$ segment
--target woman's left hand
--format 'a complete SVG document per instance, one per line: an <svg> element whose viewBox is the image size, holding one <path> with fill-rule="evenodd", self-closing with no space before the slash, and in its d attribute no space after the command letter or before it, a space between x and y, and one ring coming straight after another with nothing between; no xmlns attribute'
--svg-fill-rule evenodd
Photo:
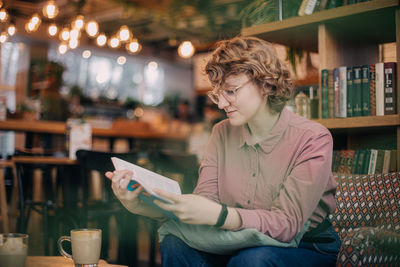
<svg viewBox="0 0 400 267"><path fill-rule="evenodd" d="M163 198L171 202L171 204L156 200L153 202L161 208L165 210L173 212L182 222L190 224L199 224L214 225L218 218L221 208L220 204L199 195L190 194L176 195L160 189L153 189L154 192Z"/></svg>

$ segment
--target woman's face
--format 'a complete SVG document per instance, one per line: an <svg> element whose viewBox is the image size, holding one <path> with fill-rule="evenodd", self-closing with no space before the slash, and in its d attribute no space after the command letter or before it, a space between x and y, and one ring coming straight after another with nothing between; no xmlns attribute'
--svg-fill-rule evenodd
<svg viewBox="0 0 400 267"><path fill-rule="evenodd" d="M232 75L226 79L223 90L227 91L224 93L220 93L218 107L224 110L231 124L235 126L242 125L256 119L258 115L267 110L266 98L263 97L260 90L257 85L250 81L248 77L244 74ZM232 92L235 92L233 97L231 97ZM224 96L228 94L228 98Z"/></svg>

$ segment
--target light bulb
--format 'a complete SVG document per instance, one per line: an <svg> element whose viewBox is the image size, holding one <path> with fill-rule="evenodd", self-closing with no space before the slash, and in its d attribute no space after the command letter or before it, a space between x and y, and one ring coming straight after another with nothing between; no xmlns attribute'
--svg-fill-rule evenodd
<svg viewBox="0 0 400 267"><path fill-rule="evenodd" d="M46 3L47 4L43 7L42 11L44 16L50 19L51 19L55 18L58 14L59 10L57 6L54 1L51 0Z"/></svg>
<svg viewBox="0 0 400 267"><path fill-rule="evenodd" d="M65 54L67 52L68 48L67 44L63 43L61 43L58 48L58 52L61 54Z"/></svg>
<svg viewBox="0 0 400 267"><path fill-rule="evenodd" d="M133 39L130 43L126 45L127 50L129 51L127 52L135 53L139 51L140 51L141 47L141 46L138 41L137 39Z"/></svg>
<svg viewBox="0 0 400 267"><path fill-rule="evenodd" d="M16 28L14 24L10 24L7 30L7 31L9 35L9 36L13 36L16 32Z"/></svg>
<svg viewBox="0 0 400 267"><path fill-rule="evenodd" d="M0 35L0 43L3 43L7 41L8 40L8 36L6 32L2 32Z"/></svg>
<svg viewBox="0 0 400 267"><path fill-rule="evenodd" d="M37 13L33 14L33 15L31 19L31 22L38 25L41 23L41 20L38 14Z"/></svg>
<svg viewBox="0 0 400 267"><path fill-rule="evenodd" d="M91 55L91 51L89 50L84 50L82 54L82 57L86 59L88 59Z"/></svg>
<svg viewBox="0 0 400 267"><path fill-rule="evenodd" d="M194 55L195 50L191 42L189 41L185 41L181 43L178 48L178 54L183 58L189 58Z"/></svg>
<svg viewBox="0 0 400 267"><path fill-rule="evenodd" d="M115 48L119 47L120 43L119 39L118 38L114 36L114 37L111 38L109 42L109 46L113 48Z"/></svg>
<svg viewBox="0 0 400 267"><path fill-rule="evenodd" d="M126 57L122 56L121 56L117 58L117 63L120 65L124 65L126 62Z"/></svg>
<svg viewBox="0 0 400 267"><path fill-rule="evenodd" d="M77 29L72 29L70 32L69 37L70 35L70 39L79 39L80 35L80 31Z"/></svg>
<svg viewBox="0 0 400 267"><path fill-rule="evenodd" d="M74 21L72 23L72 28L77 29L79 30L83 28L84 24L84 17L82 15L78 15Z"/></svg>
<svg viewBox="0 0 400 267"><path fill-rule="evenodd" d="M98 33L99 27L97 22L93 20L89 21L86 25L86 30L87 34L91 37L95 37Z"/></svg>
<svg viewBox="0 0 400 267"><path fill-rule="evenodd" d="M60 35L60 39L64 41L65 41L69 40L70 36L70 33L68 28L66 27L65 27L61 30Z"/></svg>
<svg viewBox="0 0 400 267"><path fill-rule="evenodd" d="M56 35L58 31L58 26L57 28L56 24L52 23L54 24L49 25L48 29L48 33L50 36L54 36Z"/></svg>
<svg viewBox="0 0 400 267"><path fill-rule="evenodd" d="M69 48L74 49L78 47L79 43L80 42L76 39L70 39L68 45L69 43Z"/></svg>
<svg viewBox="0 0 400 267"><path fill-rule="evenodd" d="M0 8L0 20L1 22L5 22L6 21L8 17L8 13L7 13L6 9L2 8L1 10Z"/></svg>
<svg viewBox="0 0 400 267"><path fill-rule="evenodd" d="M98 46L104 46L106 44L107 40L107 38L105 34L103 33L102 33L97 37L96 41Z"/></svg>
<svg viewBox="0 0 400 267"><path fill-rule="evenodd" d="M124 42L130 39L131 34L129 28L125 25L124 25L120 27L119 34L119 39Z"/></svg>

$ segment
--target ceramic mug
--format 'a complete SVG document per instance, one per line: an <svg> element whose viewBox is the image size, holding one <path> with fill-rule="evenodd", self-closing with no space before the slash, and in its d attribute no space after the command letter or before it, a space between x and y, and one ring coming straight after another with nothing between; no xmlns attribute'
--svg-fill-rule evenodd
<svg viewBox="0 0 400 267"><path fill-rule="evenodd" d="M11 233L0 233L0 267L24 267L25 265L28 249L28 241L29 237L27 234Z"/></svg>

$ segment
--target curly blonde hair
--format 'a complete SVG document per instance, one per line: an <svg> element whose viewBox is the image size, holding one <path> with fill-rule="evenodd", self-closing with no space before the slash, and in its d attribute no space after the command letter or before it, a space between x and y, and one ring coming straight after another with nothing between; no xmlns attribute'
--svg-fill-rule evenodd
<svg viewBox="0 0 400 267"><path fill-rule="evenodd" d="M291 98L293 90L293 84L290 73L287 67L277 56L272 46L269 42L253 37L236 37L229 40L225 40L218 42L210 60L207 63L204 70L214 88L221 88L228 76L233 75L246 74L260 89L263 95L268 97L267 103L270 107L271 111L277 113L281 112L287 101Z"/></svg>

